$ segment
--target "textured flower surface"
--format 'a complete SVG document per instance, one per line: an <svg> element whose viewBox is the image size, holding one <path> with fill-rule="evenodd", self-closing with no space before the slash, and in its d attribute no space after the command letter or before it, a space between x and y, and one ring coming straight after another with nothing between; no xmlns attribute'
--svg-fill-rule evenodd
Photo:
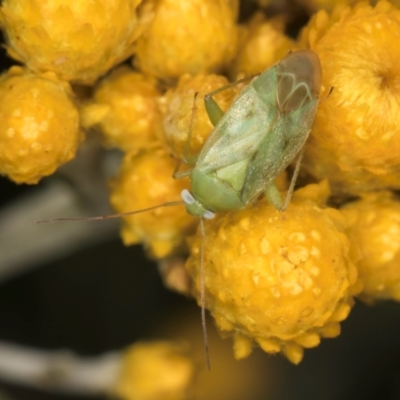
<svg viewBox="0 0 400 400"><path fill-rule="evenodd" d="M15 182L32 184L36 183L44 176L50 175L60 166L73 158L83 137L79 124L78 112L73 100L74 96L68 83L61 81L52 73L46 73L37 75L19 67L13 67L0 78L0 173L7 176Z"/></svg>
<svg viewBox="0 0 400 400"><path fill-rule="evenodd" d="M282 16L268 19L260 13L257 13L246 25L241 32L238 50L235 58L229 67L230 75L235 79L240 74L247 76L260 73L281 59L296 48L295 42L285 35L285 21Z"/></svg>
<svg viewBox="0 0 400 400"><path fill-rule="evenodd" d="M264 201L240 211L226 213L206 224L206 237L204 245L204 272L206 305L215 319L219 330L235 337L234 351L237 358L244 358L251 352L252 342L257 342L265 352L275 353L282 351L294 364L300 362L303 356L303 347L315 347L320 343L320 337L334 337L340 333L339 322L346 318L353 303L352 295L361 289L349 249L349 242L344 232L344 220L338 211L321 205L327 195L327 185L305 187L297 192L287 210L283 212L278 211ZM186 267L195 281L195 295L199 302L201 258L200 251L202 237L198 234Z"/></svg>
<svg viewBox="0 0 400 400"><path fill-rule="evenodd" d="M318 178L328 177L334 192L357 194L361 191L383 188L400 188L400 137L398 128L400 121L400 48L397 43L400 32L400 10L388 3L382 0L374 8L363 2L354 7L335 11L330 18L325 11L321 11L314 16L303 33L300 42L316 51L320 58L323 71L323 87L326 94L330 87L334 89L321 103L317 113L311 137L306 146L307 150L304 165L308 173Z"/></svg>
<svg viewBox="0 0 400 400"><path fill-rule="evenodd" d="M111 184L111 203L118 212L125 212L143 209L173 201L180 201L180 194L182 190L188 188L188 183L186 179L180 180L174 180L172 176L175 164L173 160L163 150L159 149L150 151L142 151L136 154L131 152L126 156L118 174ZM193 231L198 222L195 218L187 214L183 204L172 207L161 207L155 210L125 217L121 234L125 245L141 242L149 249L151 254L157 258L166 257L185 248L185 236Z"/></svg>
<svg viewBox="0 0 400 400"><path fill-rule="evenodd" d="M167 80L174 79L185 73L195 74L199 73L218 72L232 60L237 47L237 29L236 20L239 2L236 0L193 0L189 2L185 0L160 0L157 4L155 15L150 27L137 42L136 56L134 60L135 65L146 74Z"/></svg>
<svg viewBox="0 0 400 400"><path fill-rule="evenodd" d="M143 0L78 0L74 1L62 0L5 0L2 4L0 15L0 22L6 34L7 50L12 57L24 63L31 69L35 71L52 71L58 74L63 79L85 83L91 83L113 66L130 56L133 52L133 42L141 33L146 21L151 18L151 11L146 9L140 17L138 13L138 7Z"/></svg>
<svg viewBox="0 0 400 400"><path fill-rule="evenodd" d="M161 116L157 104L158 91L155 82L125 65L116 69L97 85L91 101L82 108L81 116L85 127L98 126L103 135L108 146L117 147L124 151L130 151L153 146L162 135Z"/></svg>
<svg viewBox="0 0 400 400"><path fill-rule="evenodd" d="M400 202L394 196L387 192L365 194L362 199L345 205L341 210L349 223L348 234L352 245L356 251L360 251L362 257L356 264L359 272L359 276L364 286L360 296L367 301L372 301L378 299L392 299L400 301L400 271L399 267L400 257Z"/></svg>

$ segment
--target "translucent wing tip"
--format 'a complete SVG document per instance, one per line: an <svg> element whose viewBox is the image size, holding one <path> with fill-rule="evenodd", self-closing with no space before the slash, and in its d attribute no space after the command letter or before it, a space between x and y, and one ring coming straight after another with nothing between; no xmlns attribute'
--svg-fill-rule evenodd
<svg viewBox="0 0 400 400"><path fill-rule="evenodd" d="M313 97L317 97L320 91L322 76L322 72L320 60L318 56L314 51L307 49L303 49L290 53L287 57L281 61L282 67L285 72L292 73L297 77L298 81L302 81L307 84Z"/></svg>
<svg viewBox="0 0 400 400"><path fill-rule="evenodd" d="M322 77L320 60L317 54L310 50L299 50L288 55L276 65L277 71L277 100L281 114L289 114L309 103L318 99Z"/></svg>

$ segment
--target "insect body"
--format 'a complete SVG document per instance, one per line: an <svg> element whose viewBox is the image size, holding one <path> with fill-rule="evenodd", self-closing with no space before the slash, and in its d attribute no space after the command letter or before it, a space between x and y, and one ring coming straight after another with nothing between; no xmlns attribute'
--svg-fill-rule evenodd
<svg viewBox="0 0 400 400"><path fill-rule="evenodd" d="M244 208L263 192L276 209L284 209L288 202L283 203L274 180L289 164L300 151L309 135L319 101L318 96L321 83L321 68L318 56L311 50L301 50L292 53L251 81L234 102L228 111L224 114L212 97L206 97L206 108L211 120L217 122L214 130L204 145L191 172L191 193L184 191L182 197L188 213L199 217L212 218L215 212L234 210Z"/></svg>

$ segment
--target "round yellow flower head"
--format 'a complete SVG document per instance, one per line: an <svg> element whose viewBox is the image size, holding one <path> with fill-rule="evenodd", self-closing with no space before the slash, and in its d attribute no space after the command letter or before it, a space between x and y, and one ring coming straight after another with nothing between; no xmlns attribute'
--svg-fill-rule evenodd
<svg viewBox="0 0 400 400"><path fill-rule="evenodd" d="M31 69L35 71L53 71L66 80L84 83L91 83L113 66L130 56L133 52L133 43L141 33L146 20L149 19L150 10L144 9L139 17L138 8L142 0L79 0L74 1L64 0L3 0L0 12L0 23L3 27L6 39L8 53L14 58L24 63Z"/></svg>
<svg viewBox="0 0 400 400"><path fill-rule="evenodd" d="M246 26L241 32L241 36L239 48L236 57L230 67L230 75L235 79L240 73L247 77L262 72L287 55L290 50L295 50L296 47L294 42L284 34L285 26L284 18L278 17L267 19L260 13L256 13Z"/></svg>
<svg viewBox="0 0 400 400"><path fill-rule="evenodd" d="M329 193L327 183L319 185L310 185L296 192L286 212L277 211L264 200L243 210L225 213L205 224L204 271L206 305L215 319L218 329L227 336L233 336L235 358L243 358L250 354L253 342L258 343L263 350L269 353L283 352L290 361L297 364L303 358L303 348L318 346L321 337L334 337L340 334L339 322L346 318L353 303L352 295L361 289L349 250L349 242L344 232L344 220L339 211L322 205ZM195 283L195 295L199 302L200 284L200 258L201 235L197 235L187 267Z"/></svg>
<svg viewBox="0 0 400 400"><path fill-rule="evenodd" d="M362 257L356 264L360 278L364 285L360 297L368 302L378 299L392 299L400 301L400 225L400 202L388 192L365 194L362 199L345 205L341 210L349 223L348 234L352 245L361 252Z"/></svg>
<svg viewBox="0 0 400 400"><path fill-rule="evenodd" d="M127 349L122 368L116 384L114 388L113 393L123 400L187 400L191 388L195 369L193 363L187 355L184 346L172 342L162 341L156 342L144 342L135 344Z"/></svg>
<svg viewBox="0 0 400 400"><path fill-rule="evenodd" d="M318 178L328 178L334 192L344 192L357 193L378 188L400 188L400 132L398 128L400 124L400 47L397 40L400 35L400 10L384 1L380 1L374 8L365 3L360 3L352 9L347 8L328 17L325 11L321 11L313 17L301 37L301 44L309 47L318 53L322 65L323 79L322 101L317 112L313 129L306 146L306 156L303 164L307 171ZM334 89L327 97L323 98L330 88Z"/></svg>
<svg viewBox="0 0 400 400"><path fill-rule="evenodd" d="M73 101L73 94L68 83L58 80L53 73L46 73L39 75L33 74L19 67L12 67L9 71L0 77L0 174L5 175L17 183L35 184L44 176L50 175L61 165L72 159L75 155L77 148L83 137L79 124L78 112Z"/></svg>
<svg viewBox="0 0 400 400"><path fill-rule="evenodd" d="M87 105L83 107L81 113L84 126L98 125L105 138L108 145L118 147L123 150L127 151L154 146L157 137L162 135L161 117L157 103L158 91L154 82L126 66L122 66L116 69L96 86L92 101Z"/></svg>
<svg viewBox="0 0 400 400"><path fill-rule="evenodd" d="M236 50L237 42L237 28L235 21L237 16L238 0L194 0L190 1L184 0L161 0L157 3L155 16L151 23L150 28L144 32L137 42L137 49L134 61L136 66L146 74L166 80L174 79L185 73L195 74L199 73L218 72L231 61Z"/></svg>
<svg viewBox="0 0 400 400"><path fill-rule="evenodd" d="M209 93L226 85L229 83L225 77L217 75L199 75L192 77L188 74L184 74L180 79L176 87L168 91L160 101L160 105L163 115L163 124L165 136L164 141L173 155L179 159L183 158L184 150L187 142L192 120L192 132L190 142L189 156L197 155L200 151L204 143L213 129L213 126L207 113L204 104L204 96ZM222 110L226 111L229 107L237 91L237 87L223 91L215 96L214 98Z"/></svg>
<svg viewBox="0 0 400 400"><path fill-rule="evenodd" d="M175 180L172 176L176 164L163 149L127 154L117 176L111 183L111 203L118 212L125 212L143 209L162 204L166 202L180 201L180 194L183 189L188 189L188 179ZM184 246L184 239L187 234L192 233L198 223L197 219L187 214L183 204L169 207L161 207L154 210L136 214L123 218L123 225L121 235L125 244L129 245L143 242L149 249L152 255L157 258L162 258L181 251Z"/></svg>

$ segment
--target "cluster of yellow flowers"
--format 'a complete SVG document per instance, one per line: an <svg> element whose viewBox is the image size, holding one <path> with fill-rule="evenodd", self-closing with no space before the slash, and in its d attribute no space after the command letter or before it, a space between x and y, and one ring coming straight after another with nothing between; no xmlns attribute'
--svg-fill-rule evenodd
<svg viewBox="0 0 400 400"><path fill-rule="evenodd" d="M35 183L72 158L86 130L95 128L103 134L105 145L119 148L126 154L119 173L111 185L111 204L121 213L179 200L182 189L189 188L189 181L172 179L176 159L197 155L213 128L202 101L203 96L235 79L267 69L291 50L308 47L318 54L322 67L321 101L306 149L301 175L304 187L297 190L286 212L279 212L262 200L243 210L225 213L205 223L204 261L206 306L212 314L221 333L234 338L234 353L237 358L247 357L255 343L268 353L282 352L293 364L301 361L304 348L318 346L321 337L336 337L340 332L340 322L348 316L356 295L370 303L378 299L400 299L400 273L396 263L400 258L400 202L389 190L400 189L400 46L400 9L384 0L372 6L364 2L351 6L324 1L324 8L314 14L295 40L285 35L285 26L289 16L267 17L258 12L245 23L237 24L239 0L82 0L71 2L63 0L4 0L0 12L0 23L4 31L9 54L25 66L12 68L0 78L0 173L19 183ZM185 265L193 283L190 291L200 301L201 232L195 233L198 221L185 213L184 207L165 207L124 218L122 236L125 244L144 243L151 256L159 260L190 255ZM237 85L217 94L215 99L223 110L227 109L242 87ZM76 84L92 85L90 99L80 100L70 87ZM108 70L133 55L132 67L124 63L98 81ZM303 2L313 11L321 7L320 1ZM336 200L335 208L327 206L331 193ZM186 143L190 126L193 137L187 150ZM351 197L362 197L349 203Z"/></svg>

